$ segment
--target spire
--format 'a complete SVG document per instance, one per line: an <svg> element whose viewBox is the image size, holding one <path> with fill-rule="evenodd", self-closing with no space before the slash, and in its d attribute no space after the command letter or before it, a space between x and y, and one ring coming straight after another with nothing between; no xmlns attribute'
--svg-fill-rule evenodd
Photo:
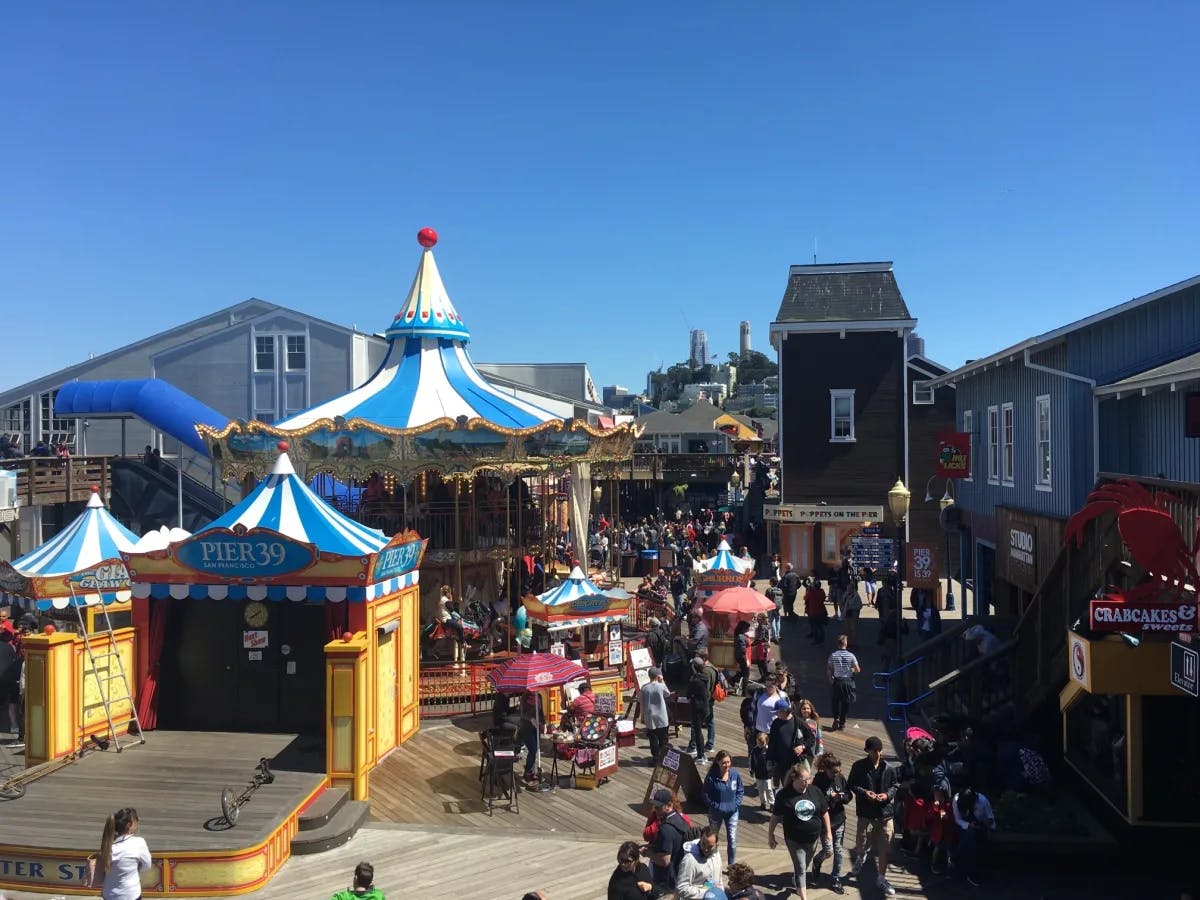
<svg viewBox="0 0 1200 900"><path fill-rule="evenodd" d="M470 333L453 306L440 276L432 251L439 238L433 228L423 228L417 235L418 243L424 248L419 266L407 299L386 333L387 338L414 337L447 338L465 343L470 340Z"/></svg>

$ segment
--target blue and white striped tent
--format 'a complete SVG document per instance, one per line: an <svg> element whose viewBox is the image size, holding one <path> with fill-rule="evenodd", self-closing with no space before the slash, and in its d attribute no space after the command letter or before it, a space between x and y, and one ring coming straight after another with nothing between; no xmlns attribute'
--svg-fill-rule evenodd
<svg viewBox="0 0 1200 900"><path fill-rule="evenodd" d="M526 601L528 620L541 622L551 631L622 621L628 617L630 610L629 605L632 595L620 588L603 590L589 580L579 567L575 565L566 580L552 589Z"/></svg>
<svg viewBox="0 0 1200 900"><path fill-rule="evenodd" d="M567 605L586 598L595 597L605 597L613 599L628 599L631 595L620 587L604 590L588 579L579 566L574 566L565 581L546 592L537 595L537 600L546 606L550 607Z"/></svg>
<svg viewBox="0 0 1200 900"><path fill-rule="evenodd" d="M314 545L320 552L349 557L363 557L376 554L390 542L381 531L363 525L337 511L312 491L296 473L287 453L282 451L271 473L240 503L192 537L194 541L215 530L266 529L297 542ZM345 586L250 584L147 583L134 580L133 596L230 599L317 601L365 600L384 595L416 582L417 572L409 573L373 584Z"/></svg>
<svg viewBox="0 0 1200 900"><path fill-rule="evenodd" d="M32 604L43 610L69 608L73 599L77 606L126 601L131 595L123 567L106 580L114 585L111 589L95 589L95 581L78 580L79 588L72 588L69 576L92 573L101 563L119 561L122 553L133 548L139 539L111 515L105 507L96 488L93 492L83 513L69 525L37 549L12 562L11 566L21 574L42 584L53 579L54 587L48 595L37 589L32 597L24 597L4 593L4 597L16 605L26 607Z"/></svg>
<svg viewBox="0 0 1200 900"><path fill-rule="evenodd" d="M709 559L697 561L694 565L695 572L707 572L714 569L728 570L743 574L754 570L755 564L753 560L747 560L734 555L731 546L723 539L718 546L716 554Z"/></svg>
<svg viewBox="0 0 1200 900"><path fill-rule="evenodd" d="M286 431L303 429L322 419L356 420L389 429L415 428L441 419L478 421L510 429L526 429L560 417L496 388L477 371L465 349L471 334L453 307L431 251L437 236L421 241L425 248L406 302L385 333L389 341L386 359L373 377L355 390L277 423L278 428Z"/></svg>

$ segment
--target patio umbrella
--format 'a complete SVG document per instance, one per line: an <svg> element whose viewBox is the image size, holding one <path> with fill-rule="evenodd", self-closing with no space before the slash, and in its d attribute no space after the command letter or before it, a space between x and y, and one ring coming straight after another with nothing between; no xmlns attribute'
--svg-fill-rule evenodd
<svg viewBox="0 0 1200 900"><path fill-rule="evenodd" d="M746 587L732 587L720 591L700 603L703 608L714 614L752 617L762 612L767 612L775 608L774 602L759 592Z"/></svg>
<svg viewBox="0 0 1200 900"><path fill-rule="evenodd" d="M559 686L586 676L586 671L580 663L547 653L532 653L515 656L488 672L488 678L500 693L509 694L535 691L549 687ZM535 724L539 737L537 744L537 767L541 770L540 707L534 699Z"/></svg>

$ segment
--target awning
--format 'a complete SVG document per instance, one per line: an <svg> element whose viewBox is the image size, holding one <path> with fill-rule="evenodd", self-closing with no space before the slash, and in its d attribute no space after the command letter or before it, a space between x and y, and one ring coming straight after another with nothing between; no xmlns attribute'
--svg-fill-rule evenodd
<svg viewBox="0 0 1200 900"><path fill-rule="evenodd" d="M1102 399L1119 399L1123 396L1131 396L1142 392L1160 388L1172 389L1200 383L1200 351L1169 363L1152 368L1107 385L1098 385L1093 390L1095 397Z"/></svg>

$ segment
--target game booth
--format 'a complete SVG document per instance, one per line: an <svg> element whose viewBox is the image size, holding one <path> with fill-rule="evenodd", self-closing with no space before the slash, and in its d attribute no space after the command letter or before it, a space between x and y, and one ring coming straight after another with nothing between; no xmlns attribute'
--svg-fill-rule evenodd
<svg viewBox="0 0 1200 900"><path fill-rule="evenodd" d="M562 583L537 597L525 597L523 602L532 637L531 650L578 660L583 670L578 678L540 691L540 701L547 725L554 730L554 775L565 761L576 786L591 787L615 773L618 766L617 741L617 718L623 710L623 693L626 681L626 644L621 630L631 613L633 596L621 588L601 589L576 566ZM585 679L595 695L595 714L582 721L574 721L566 712Z"/></svg>
<svg viewBox="0 0 1200 900"><path fill-rule="evenodd" d="M714 556L694 563L693 581L695 602L702 604L729 588L746 588L754 577L755 571L754 561L735 556L727 541L722 539ZM732 629L738 622L726 615L715 615L706 610L706 620L711 629L710 656L714 665L729 669L736 668L732 650Z"/></svg>

